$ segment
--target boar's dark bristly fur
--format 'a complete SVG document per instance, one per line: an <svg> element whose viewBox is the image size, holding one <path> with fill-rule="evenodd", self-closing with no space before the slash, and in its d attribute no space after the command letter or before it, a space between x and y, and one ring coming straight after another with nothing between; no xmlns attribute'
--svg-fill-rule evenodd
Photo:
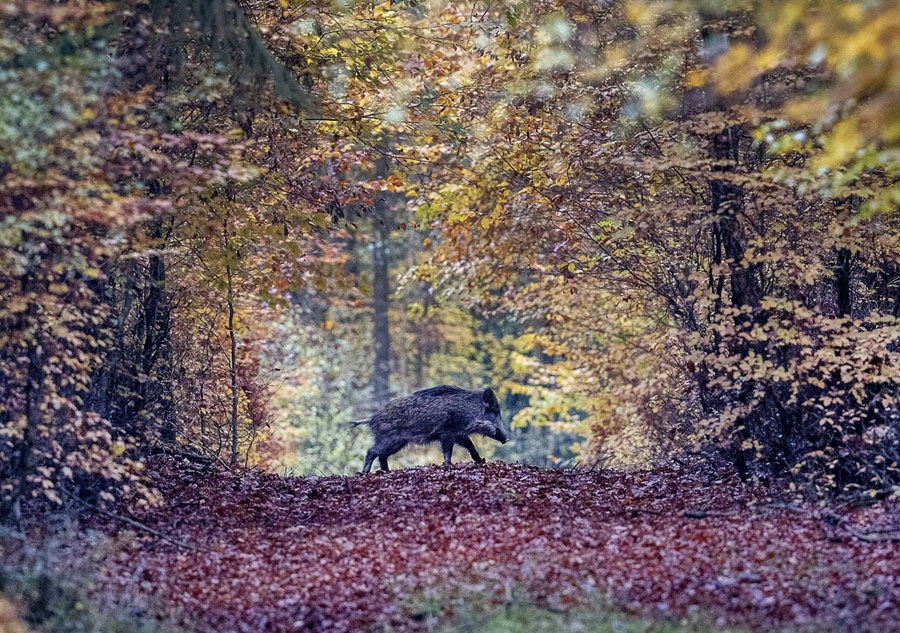
<svg viewBox="0 0 900 633"><path fill-rule="evenodd" d="M374 444L366 456L363 472L368 473L376 456L382 470L388 470L388 458L408 444L424 444L440 440L445 464L450 464L454 444L466 448L476 462L483 462L469 436L473 434L480 434L504 443L508 441L508 437L502 427L499 403L492 389L468 390L453 386L445 385L415 392L409 396L391 401L366 421L374 437Z"/></svg>

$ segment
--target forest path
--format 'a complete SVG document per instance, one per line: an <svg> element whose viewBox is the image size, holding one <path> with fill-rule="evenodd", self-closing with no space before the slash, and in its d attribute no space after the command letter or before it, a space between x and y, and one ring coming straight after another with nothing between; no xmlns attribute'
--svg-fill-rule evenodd
<svg viewBox="0 0 900 633"><path fill-rule="evenodd" d="M421 611L427 603L451 606L473 597L500 602L511 594L559 607L609 600L618 607L655 616L698 614L703 618L766 630L824 624L824 630L889 632L900 622L900 543L865 543L825 524L811 512L799 512L772 504L761 489L745 486L726 474L664 470L630 473L600 470L574 473L498 463L419 468L369 476L288 478L258 473L239 475L163 460L152 465L166 503L141 519L150 527L198 548L191 550L155 539L122 538L120 551L107 563L105 583L121 590L147 592L164 607L219 631L427 631L428 620ZM848 514L863 529L896 527L898 506L880 505ZM109 533L129 529L119 521L100 525Z"/></svg>

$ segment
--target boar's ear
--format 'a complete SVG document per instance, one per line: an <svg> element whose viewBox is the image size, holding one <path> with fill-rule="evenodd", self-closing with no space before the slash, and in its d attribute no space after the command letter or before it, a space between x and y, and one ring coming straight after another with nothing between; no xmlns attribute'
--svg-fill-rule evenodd
<svg viewBox="0 0 900 633"><path fill-rule="evenodd" d="M499 403L495 394L493 390L489 387L483 391L482 397L483 403L485 409L490 411L499 412Z"/></svg>

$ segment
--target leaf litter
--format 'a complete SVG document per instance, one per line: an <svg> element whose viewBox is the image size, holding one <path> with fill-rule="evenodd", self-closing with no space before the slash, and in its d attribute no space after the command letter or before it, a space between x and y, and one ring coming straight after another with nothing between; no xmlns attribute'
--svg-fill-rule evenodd
<svg viewBox="0 0 900 633"><path fill-rule="evenodd" d="M136 518L155 531L173 536L188 548L147 536L120 539L121 547L105 564L102 583L109 589L140 589L191 628L219 631L311 632L422 631L427 625L410 607L416 596L445 592L448 597L466 587L478 587L480 599L503 604L513 587L537 602L565 610L604 603L625 611L666 618L700 617L720 625L737 625L760 630L893 631L900 620L900 542L865 542L820 515L815 509L777 502L766 488L743 484L730 473L703 468L642 471L564 471L501 463L424 467L367 476L286 477L258 472L237 473L161 458L150 468L164 503ZM900 506L895 501L839 511L857 533L889 534L900 527ZM98 527L111 534L140 535L126 525L97 516Z"/></svg>

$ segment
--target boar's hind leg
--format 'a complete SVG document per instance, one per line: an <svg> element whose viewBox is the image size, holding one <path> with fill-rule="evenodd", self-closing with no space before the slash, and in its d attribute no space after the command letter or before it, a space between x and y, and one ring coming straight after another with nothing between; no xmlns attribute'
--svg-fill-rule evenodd
<svg viewBox="0 0 900 633"><path fill-rule="evenodd" d="M441 437L441 447L444 459L444 465L450 465L451 463L453 448L456 439L452 436L446 435Z"/></svg>
<svg viewBox="0 0 900 633"><path fill-rule="evenodd" d="M402 440L395 440L390 442L381 444L377 444L371 449L367 455L366 462L368 468L371 468L371 463L376 455L379 460L379 464L382 471L389 471L388 458L400 450L405 446L406 442ZM363 472L369 472L368 469ZM371 459L368 454L372 455Z"/></svg>
<svg viewBox="0 0 900 633"><path fill-rule="evenodd" d="M456 440L456 443L462 447L468 450L474 462L479 463L483 463L484 459L480 455L471 439L468 437L463 437Z"/></svg>
<svg viewBox="0 0 900 633"><path fill-rule="evenodd" d="M372 464L375 458L378 454L374 446L368 450L366 455L364 464L363 473L366 474L370 472Z"/></svg>

